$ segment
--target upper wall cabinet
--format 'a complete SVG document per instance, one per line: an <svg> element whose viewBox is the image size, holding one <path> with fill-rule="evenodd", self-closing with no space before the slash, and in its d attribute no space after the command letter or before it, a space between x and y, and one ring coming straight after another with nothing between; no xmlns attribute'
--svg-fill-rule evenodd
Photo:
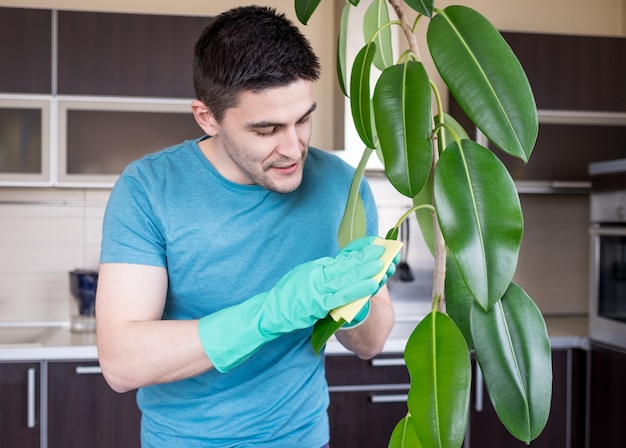
<svg viewBox="0 0 626 448"><path fill-rule="evenodd" d="M194 43L209 20L205 17L168 16L141 14L129 14L58 11L58 94L190 98L194 96L192 82L192 60Z"/></svg>
<svg viewBox="0 0 626 448"><path fill-rule="evenodd" d="M507 167L521 192L585 192L590 186L588 164L593 162L626 157L626 38L612 37L540 34L503 32L503 36L519 59L528 77L537 103L539 119L539 134L529 162L525 163L497 149L496 153ZM450 113L456 117L470 135L476 134L477 139L485 146L493 147L473 125L451 95L450 100Z"/></svg>
<svg viewBox="0 0 626 448"><path fill-rule="evenodd" d="M13 93L44 94L50 94L52 85L52 11L48 10L9 8L0 8L0 63L2 67L0 71L0 92Z"/></svg>
<svg viewBox="0 0 626 448"><path fill-rule="evenodd" d="M539 109L608 111L626 111L626 39L619 37L587 36L502 32L504 37L520 60L526 72L534 92Z"/></svg>

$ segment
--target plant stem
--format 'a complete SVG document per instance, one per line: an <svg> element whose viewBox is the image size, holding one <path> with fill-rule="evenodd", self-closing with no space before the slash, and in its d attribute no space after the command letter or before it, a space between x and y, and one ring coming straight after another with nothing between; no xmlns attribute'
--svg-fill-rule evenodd
<svg viewBox="0 0 626 448"><path fill-rule="evenodd" d="M446 254L445 242L437 218L436 210L433 211L433 223L435 259L433 278L432 296L433 306L437 307L438 311L445 313L445 298ZM388 0L400 21L400 24L408 42L410 51L417 56L418 60L421 60L420 54L415 33L408 20L399 0ZM439 158L439 150L433 151L433 161L431 170L433 174ZM439 122L443 122L442 110L442 106L437 92L435 92L440 110L439 114L441 118ZM436 135L433 144L437 144Z"/></svg>
<svg viewBox="0 0 626 448"><path fill-rule="evenodd" d="M393 8L400 22L401 27L407 39L409 45L410 51L416 55L419 61L421 58L417 42L417 39L402 7L400 4L399 0L389 0L389 2Z"/></svg>

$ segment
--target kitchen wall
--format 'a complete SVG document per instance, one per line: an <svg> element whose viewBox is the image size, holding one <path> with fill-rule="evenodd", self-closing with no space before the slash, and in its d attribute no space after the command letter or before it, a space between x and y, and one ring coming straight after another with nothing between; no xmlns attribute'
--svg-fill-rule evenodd
<svg viewBox="0 0 626 448"><path fill-rule="evenodd" d="M77 268L97 268L100 238L100 227L108 190L51 188L14 188L0 187L0 320L33 319L64 320L69 318L71 303L69 296L68 271ZM586 309L588 282L587 198L583 195L552 196L522 195L522 205L525 213L526 229L516 280L529 292L545 313L583 313ZM584 0L529 0L522 2L515 0L461 0L456 2L437 1L438 8L453 3L469 5L484 13L498 27L505 30L612 35L626 35L626 0L596 0L592 9ZM304 32L309 36L323 64L324 73L317 90L319 103L312 143L324 149L335 149L340 146L335 135L341 135L343 112L337 105L337 89L334 77L334 59L335 33L328 31L329 23L334 23L335 5L332 1L325 0ZM211 15L233 5L250 3L246 1L150 0L0 0L0 6L9 6L112 11ZM405 198L400 197L377 175L370 178L381 210L381 233L385 232L409 205ZM275 6L293 18L293 0L262 1L262 3ZM426 259L415 236L412 240L412 257L419 263Z"/></svg>

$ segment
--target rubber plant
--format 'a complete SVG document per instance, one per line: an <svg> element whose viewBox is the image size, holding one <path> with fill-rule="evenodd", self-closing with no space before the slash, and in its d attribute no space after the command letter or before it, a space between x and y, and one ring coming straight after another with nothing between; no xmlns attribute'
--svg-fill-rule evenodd
<svg viewBox="0 0 626 448"><path fill-rule="evenodd" d="M411 199L414 205L387 234L387 239L396 239L401 221L414 212L426 242L433 255L432 311L416 326L405 347L404 356L411 379L406 414L390 436L389 447L461 447L466 433L472 375L470 356L473 352L482 373L490 399L501 422L514 437L529 444L541 433L549 416L552 387L551 349L543 316L531 298L513 280L523 233L523 214L514 181L496 153L471 139L453 117L445 113L438 88L422 63L416 37L417 27L426 21L426 43L440 77L467 116L495 147L526 162L532 153L538 130L537 110L532 91L521 64L496 28L480 13L468 7L454 5L437 10L433 0L371 0L363 20L364 45L352 62L348 77L346 50L348 15L360 0L350 0L343 8L338 38L337 67L339 84L349 101L355 127L365 149L355 173L338 239L342 246L365 233L364 215L358 191L368 158L374 153L381 159L387 179L399 193ZM327 318L314 327L314 347L318 351L342 322L334 322ZM305 25L322 0L295 0L297 18ZM406 38L408 50L396 58L392 50L391 27L397 27ZM414 9L415 21L410 24L406 9ZM392 10L397 18L389 18Z"/></svg>

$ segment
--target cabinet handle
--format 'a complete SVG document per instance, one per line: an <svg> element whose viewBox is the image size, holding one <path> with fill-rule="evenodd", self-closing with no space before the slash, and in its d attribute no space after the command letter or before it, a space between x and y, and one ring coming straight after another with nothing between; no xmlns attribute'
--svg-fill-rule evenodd
<svg viewBox="0 0 626 448"><path fill-rule="evenodd" d="M75 370L76 374L82 375L87 374L101 374L102 370L100 366L77 366Z"/></svg>
<svg viewBox="0 0 626 448"><path fill-rule="evenodd" d="M408 394L390 394L388 395L371 395L371 403L406 403L408 399Z"/></svg>
<svg viewBox="0 0 626 448"><path fill-rule="evenodd" d="M476 412L483 412L483 377L482 372L478 363L476 363L475 376L475 393L474 408Z"/></svg>
<svg viewBox="0 0 626 448"><path fill-rule="evenodd" d="M27 427L33 429L36 425L36 370L33 366L27 370Z"/></svg>
<svg viewBox="0 0 626 448"><path fill-rule="evenodd" d="M404 359L402 358L376 358L371 360L371 365L375 367L401 366L405 366L406 364Z"/></svg>

